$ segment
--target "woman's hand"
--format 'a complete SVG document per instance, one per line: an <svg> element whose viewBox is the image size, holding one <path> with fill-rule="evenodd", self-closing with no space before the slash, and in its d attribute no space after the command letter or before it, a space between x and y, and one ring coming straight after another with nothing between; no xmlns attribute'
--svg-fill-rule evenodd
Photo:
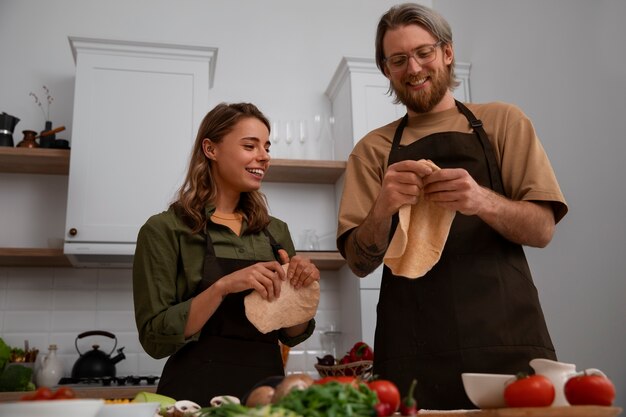
<svg viewBox="0 0 626 417"><path fill-rule="evenodd" d="M297 255L290 259L287 253L284 249L280 249L279 252L282 264L289 264L287 272L287 278L295 289L307 286L320 279L320 273L317 267L308 258Z"/></svg>
<svg viewBox="0 0 626 417"><path fill-rule="evenodd" d="M244 291L248 289L253 289L259 292L264 299L273 300L280 296L281 282L287 279L284 269L278 261L270 261L266 262L260 262L227 275L220 280L223 283L227 293L234 293Z"/></svg>

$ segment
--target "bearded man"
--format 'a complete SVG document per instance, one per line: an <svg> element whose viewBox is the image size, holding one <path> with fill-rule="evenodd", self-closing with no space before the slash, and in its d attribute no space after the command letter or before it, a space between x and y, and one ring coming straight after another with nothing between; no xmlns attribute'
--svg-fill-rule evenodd
<svg viewBox="0 0 626 417"><path fill-rule="evenodd" d="M390 83L390 91L408 110L404 117L370 132L357 143L349 157L339 213L337 245L352 271L361 278L373 272L382 262L397 230L401 208L424 203L454 216L442 236L441 250L420 276L410 276L384 265L377 311L374 374L396 383L401 392L407 392L412 379L417 379L417 401L422 409L459 409L474 408L464 392L461 377L463 372L505 373L530 372L529 361L534 358L557 359L522 246L545 247L553 237L556 225L569 210L549 161L528 117L516 106L500 102L481 104L456 102L452 92L458 84L454 72L454 52L451 29L445 19L433 10L417 4L400 4L389 9L379 20L376 38L376 63ZM406 250L428 247L433 238L427 231L431 218L427 209L409 220L418 233L404 238ZM414 259L416 263L430 259L430 254L418 249Z"/></svg>

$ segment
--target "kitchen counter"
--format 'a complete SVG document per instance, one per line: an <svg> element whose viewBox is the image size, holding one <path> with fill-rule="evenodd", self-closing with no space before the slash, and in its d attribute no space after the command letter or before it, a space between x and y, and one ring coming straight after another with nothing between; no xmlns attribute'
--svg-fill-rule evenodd
<svg viewBox="0 0 626 417"><path fill-rule="evenodd" d="M145 385L109 386L94 385L90 386L80 385L62 385L64 386L72 388L75 392L78 398L86 398L119 399L132 398L139 392L145 391L154 393L156 390L156 385ZM0 392L0 402L16 401L29 392Z"/></svg>

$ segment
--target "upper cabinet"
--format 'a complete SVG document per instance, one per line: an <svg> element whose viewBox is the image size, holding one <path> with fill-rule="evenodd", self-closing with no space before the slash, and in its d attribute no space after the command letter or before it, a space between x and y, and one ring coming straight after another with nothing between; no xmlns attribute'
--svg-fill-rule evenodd
<svg viewBox="0 0 626 417"><path fill-rule="evenodd" d="M196 131L209 106L209 90L212 83L218 49L209 47L106 40L69 37L76 65L75 91L73 121L72 154L70 163L64 252L75 265L128 263L133 253L138 230L150 215L165 210L183 179Z"/></svg>

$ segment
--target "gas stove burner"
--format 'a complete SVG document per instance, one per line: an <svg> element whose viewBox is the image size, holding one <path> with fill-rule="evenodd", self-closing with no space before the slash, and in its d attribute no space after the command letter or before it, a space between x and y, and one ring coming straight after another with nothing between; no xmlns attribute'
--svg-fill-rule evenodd
<svg viewBox="0 0 626 417"><path fill-rule="evenodd" d="M155 385L159 377L157 376L138 376L130 375L132 376L114 377L107 376L105 377L98 377L82 378L64 377L59 381L59 385L91 385L114 386L124 386L129 385L138 386L145 382L145 385Z"/></svg>

